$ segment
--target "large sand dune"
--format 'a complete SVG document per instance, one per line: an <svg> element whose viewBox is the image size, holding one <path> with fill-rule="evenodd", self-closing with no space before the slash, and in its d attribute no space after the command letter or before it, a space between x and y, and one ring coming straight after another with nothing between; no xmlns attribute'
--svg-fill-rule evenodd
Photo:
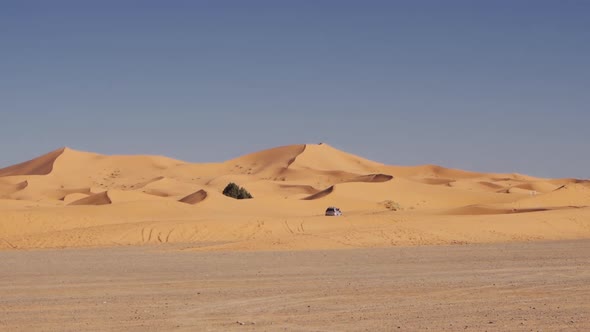
<svg viewBox="0 0 590 332"><path fill-rule="evenodd" d="M321 249L430 244L441 244L590 238L590 186L587 181L576 179L542 179L519 174L477 173L432 165L410 166L385 165L338 150L326 144L280 146L219 163L195 164L158 156L108 156L62 148L26 162L0 169L0 248L27 248L138 245L149 243L193 243L202 250L234 249L245 250ZM251 192L255 199L235 200L220 194L228 182L234 182ZM344 216L334 218L322 216L327 206L339 206L344 212Z"/></svg>

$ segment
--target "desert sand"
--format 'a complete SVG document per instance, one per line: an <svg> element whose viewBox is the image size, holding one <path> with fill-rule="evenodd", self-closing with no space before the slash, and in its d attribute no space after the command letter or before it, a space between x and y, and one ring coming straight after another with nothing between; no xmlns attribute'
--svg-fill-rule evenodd
<svg viewBox="0 0 590 332"><path fill-rule="evenodd" d="M590 182L577 179L543 179L520 174L477 173L429 165L411 167L386 165L343 152L323 143L279 147L243 156L221 163L195 164L158 156L109 156L63 148L23 163L0 170L0 330L15 331L228 331L396 331L524 331L553 330L584 331L590 329ZM255 198L240 201L221 194L230 181L246 188ZM326 218L324 211L329 205L343 209L344 216Z"/></svg>
<svg viewBox="0 0 590 332"><path fill-rule="evenodd" d="M0 249L101 247L172 243L193 243L196 250L295 250L370 248L417 245L485 243L540 240L590 239L590 181L575 179L546 179L517 174L495 174L471 172L429 165L411 167L386 165L344 152L325 144L308 144L279 147L250 154L220 163L195 164L158 156L108 156L62 148L32 160L0 170ZM255 197L248 200L236 200L222 195L222 190L230 181L244 187ZM322 216L327 206L336 206L344 210L344 216L333 218Z"/></svg>

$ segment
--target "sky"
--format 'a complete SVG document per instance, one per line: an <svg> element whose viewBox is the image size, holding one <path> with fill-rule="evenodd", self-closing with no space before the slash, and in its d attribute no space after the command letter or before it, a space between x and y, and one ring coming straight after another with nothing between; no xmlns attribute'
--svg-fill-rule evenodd
<svg viewBox="0 0 590 332"><path fill-rule="evenodd" d="M325 142L341 150L384 163L399 165L433 164L483 172L517 172L536 176L590 178L590 1L557 0L433 1L312 0L158 1L145 0L53 1L5 0L0 3L0 167L19 163L63 146L105 154L156 154L193 162L216 162L279 145Z"/></svg>

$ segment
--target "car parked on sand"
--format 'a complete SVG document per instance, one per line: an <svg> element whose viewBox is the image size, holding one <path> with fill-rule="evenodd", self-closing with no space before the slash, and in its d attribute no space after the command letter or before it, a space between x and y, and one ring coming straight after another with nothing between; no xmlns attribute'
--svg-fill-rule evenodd
<svg viewBox="0 0 590 332"><path fill-rule="evenodd" d="M326 216L340 216L342 215L342 211L339 208L335 207L328 207L325 213Z"/></svg>

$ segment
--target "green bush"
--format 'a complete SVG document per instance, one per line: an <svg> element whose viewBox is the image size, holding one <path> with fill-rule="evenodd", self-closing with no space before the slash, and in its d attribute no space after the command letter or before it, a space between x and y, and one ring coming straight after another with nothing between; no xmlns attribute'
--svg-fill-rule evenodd
<svg viewBox="0 0 590 332"><path fill-rule="evenodd" d="M245 188L241 187L239 189L238 197L236 198L241 199L249 199L253 198L252 196Z"/></svg>
<svg viewBox="0 0 590 332"><path fill-rule="evenodd" d="M237 199L249 199L254 197L245 189L246 188L240 187L236 184L232 182L227 185L223 191L223 195Z"/></svg>

